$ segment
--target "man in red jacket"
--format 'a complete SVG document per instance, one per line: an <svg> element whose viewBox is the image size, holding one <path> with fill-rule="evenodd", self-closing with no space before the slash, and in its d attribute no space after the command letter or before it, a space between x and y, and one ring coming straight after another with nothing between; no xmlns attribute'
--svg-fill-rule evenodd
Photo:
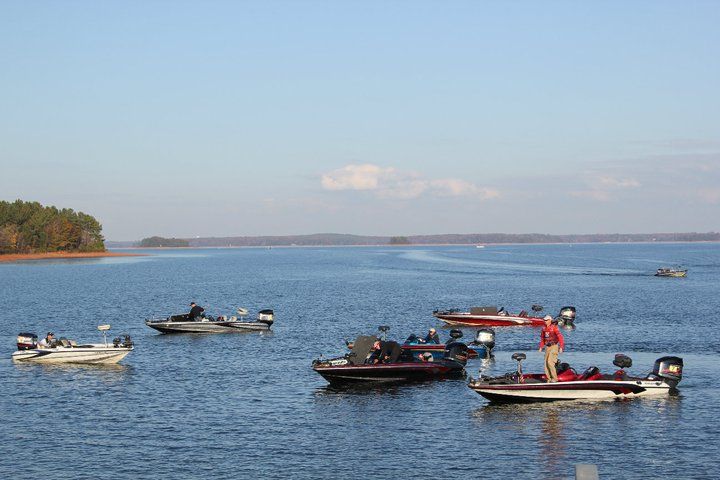
<svg viewBox="0 0 720 480"><path fill-rule="evenodd" d="M541 332L541 338L539 350L541 352L545 347L545 371L547 382L558 382L557 376L556 365L558 358L558 354L564 350L564 339L556 324L553 323L553 319L550 315L544 316L545 324Z"/></svg>

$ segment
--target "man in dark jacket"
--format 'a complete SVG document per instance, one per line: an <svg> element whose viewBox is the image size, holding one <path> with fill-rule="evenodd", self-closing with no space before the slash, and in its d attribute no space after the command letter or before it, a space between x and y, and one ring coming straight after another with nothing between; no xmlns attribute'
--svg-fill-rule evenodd
<svg viewBox="0 0 720 480"><path fill-rule="evenodd" d="M440 340L438 335L435 329L431 328L425 338L420 340L421 343L432 344L440 344Z"/></svg>
<svg viewBox="0 0 720 480"><path fill-rule="evenodd" d="M198 305L194 302L190 303L191 309L188 315L189 320L194 321L199 319L202 315L205 309Z"/></svg>

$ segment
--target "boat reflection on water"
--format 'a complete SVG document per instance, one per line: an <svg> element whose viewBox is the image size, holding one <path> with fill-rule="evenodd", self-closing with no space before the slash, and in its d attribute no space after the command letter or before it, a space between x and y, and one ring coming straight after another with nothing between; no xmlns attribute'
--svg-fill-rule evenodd
<svg viewBox="0 0 720 480"><path fill-rule="evenodd" d="M417 380L397 381L389 383L380 383L376 382L362 383L338 384L331 384L315 389L315 396L320 397L365 396L405 396L415 392L413 391L417 389L437 388L437 385L446 382L455 382L461 384L466 380L466 377L446 378Z"/></svg>
<svg viewBox="0 0 720 480"><path fill-rule="evenodd" d="M98 380L107 385L118 384L127 381L135 372L133 365L119 364L51 364L29 363L15 363L14 367L19 372L28 378L32 378L34 382L42 381L46 381L50 383L66 384L71 381L77 381Z"/></svg>
<svg viewBox="0 0 720 480"><path fill-rule="evenodd" d="M664 424L668 426L677 424L669 420L680 416L680 411L682 395L676 391L667 396L645 398L640 401L629 399L615 399L600 401L578 400L563 402L510 404L496 403L488 403L471 412L471 420L483 431L495 431L500 443L502 438L533 438L542 454L538 455L539 467L537 472L540 477L551 477L568 470L568 466L577 463L594 463L577 461L577 448L572 447L571 442L580 440L590 447L597 442L597 431L598 423L611 424L616 431L625 431L629 424L641 421L650 429Z"/></svg>

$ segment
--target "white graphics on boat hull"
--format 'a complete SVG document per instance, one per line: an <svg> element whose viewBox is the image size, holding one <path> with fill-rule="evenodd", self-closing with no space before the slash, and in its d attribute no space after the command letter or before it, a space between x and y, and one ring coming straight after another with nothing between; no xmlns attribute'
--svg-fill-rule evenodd
<svg viewBox="0 0 720 480"><path fill-rule="evenodd" d="M43 349L21 350L12 353L12 361L30 361L40 363L72 363L95 364L116 364L131 352L132 348L120 347L107 347L103 346L86 348L82 347L61 347L50 349Z"/></svg>

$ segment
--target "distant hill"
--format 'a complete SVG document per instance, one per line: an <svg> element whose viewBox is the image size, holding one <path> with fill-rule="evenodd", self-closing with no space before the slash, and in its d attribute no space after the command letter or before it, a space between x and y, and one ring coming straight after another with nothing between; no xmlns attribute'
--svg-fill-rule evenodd
<svg viewBox="0 0 720 480"><path fill-rule="evenodd" d="M58 209L54 206L44 206L39 203L18 200L14 202L0 201L0 254L32 254L54 252L104 252L105 248L101 225L93 216L67 208Z"/></svg>
<svg viewBox="0 0 720 480"><path fill-rule="evenodd" d="M454 244L515 244L582 243L655 242L679 242L720 241L720 232L691 233L607 234L583 234L561 235L535 234L509 234L497 233L420 235L410 236L367 236L344 234L325 233L305 235L268 236L209 237L184 239L190 247L247 247L270 246L347 246L380 245L409 245L414 244L431 245ZM109 248L139 246L133 242L106 242Z"/></svg>
<svg viewBox="0 0 720 480"><path fill-rule="evenodd" d="M167 247L186 247L190 246L188 240L175 238L167 238L156 236L145 238L139 242L138 246L142 248Z"/></svg>

